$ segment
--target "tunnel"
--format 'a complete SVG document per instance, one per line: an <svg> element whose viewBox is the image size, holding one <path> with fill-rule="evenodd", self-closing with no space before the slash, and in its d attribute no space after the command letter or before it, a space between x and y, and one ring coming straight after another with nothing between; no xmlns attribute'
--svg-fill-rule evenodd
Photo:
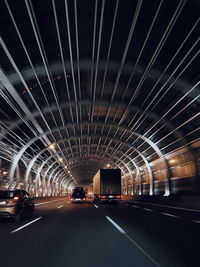
<svg viewBox="0 0 200 267"><path fill-rule="evenodd" d="M24 190L34 197L36 202L40 199L50 199L57 200L70 197L74 187L83 187L92 190L93 177L101 169L121 169L121 192L123 205L132 205L136 200L139 205L157 205L165 204L174 206L176 201L181 208L184 201L186 209L198 210L200 202L200 136L200 42L200 2L196 0L82 0L1 0L0 5L0 171L0 190ZM152 261L157 266L179 266L179 262L160 265ZM193 256L194 263L181 263L180 266L197 266ZM120 266L101 263L92 266ZM128 266L151 266L140 263ZM40 266L65 266L61 263L57 264ZM68 267L75 266L85 267L85 264L72 265Z"/></svg>

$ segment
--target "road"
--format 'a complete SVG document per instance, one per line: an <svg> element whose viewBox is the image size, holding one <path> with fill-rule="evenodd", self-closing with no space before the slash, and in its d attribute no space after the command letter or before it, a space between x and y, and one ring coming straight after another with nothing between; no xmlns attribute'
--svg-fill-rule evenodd
<svg viewBox="0 0 200 267"><path fill-rule="evenodd" d="M110 267L114 266L119 267L129 266L140 267L159 266L168 267L199 266L200 213L178 209L175 209L142 203L124 203L117 205L84 203L70 204L66 198L48 203L37 205L35 209L35 213L33 217L25 218L21 222L17 223L11 220L0 220L0 234L1 238L0 247L0 266L4 267L98 267Z"/></svg>

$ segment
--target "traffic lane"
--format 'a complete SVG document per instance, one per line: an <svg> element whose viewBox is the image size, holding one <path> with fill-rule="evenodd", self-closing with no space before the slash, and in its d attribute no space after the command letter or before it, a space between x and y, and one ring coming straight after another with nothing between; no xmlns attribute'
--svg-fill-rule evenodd
<svg viewBox="0 0 200 267"><path fill-rule="evenodd" d="M4 246L2 252L1 263L5 263L7 267L20 266L33 266L64 267L68 266L72 267L93 266L97 267L101 266L156 266L145 254L134 245L109 222L102 213L92 205L88 204L68 204L57 210L53 209L44 217L31 225L18 232L9 235L7 242ZM9 255L9 251L12 251L12 259ZM9 262L6 260L9 256Z"/></svg>
<svg viewBox="0 0 200 267"><path fill-rule="evenodd" d="M111 217L115 221L127 232L129 236L155 259L162 266L198 266L199 258L199 244L200 224L189 221L182 220L181 218L168 216L168 214L164 212L156 212L139 208L135 208L128 205L101 205L99 207L103 213Z"/></svg>
<svg viewBox="0 0 200 267"><path fill-rule="evenodd" d="M27 223L41 216L48 215L49 211L51 215L51 210L53 209L57 209L58 205L69 203L68 199L63 199L59 200L53 200L45 201L45 202L41 200L36 202L35 205L34 216L29 216L28 214L19 222L15 222L15 220L10 218L0 218L0 233L1 239L3 238L7 238L7 234L14 230L12 229L14 228L18 228Z"/></svg>
<svg viewBox="0 0 200 267"><path fill-rule="evenodd" d="M144 208L150 209L154 211L160 212L164 212L170 214L180 217L185 220L190 220L199 221L200 224L200 211L197 210L187 209L177 207L173 207L162 205L155 204L151 203L137 202L132 202L132 204L127 204L125 205L130 205L135 208L141 208L146 209Z"/></svg>

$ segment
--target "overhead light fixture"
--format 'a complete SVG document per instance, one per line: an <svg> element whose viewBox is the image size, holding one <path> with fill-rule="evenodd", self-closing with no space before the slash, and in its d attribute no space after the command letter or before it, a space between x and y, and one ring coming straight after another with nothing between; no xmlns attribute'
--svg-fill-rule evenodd
<svg viewBox="0 0 200 267"><path fill-rule="evenodd" d="M49 149L52 150L56 149L55 148L55 144L51 144L50 146L49 144Z"/></svg>

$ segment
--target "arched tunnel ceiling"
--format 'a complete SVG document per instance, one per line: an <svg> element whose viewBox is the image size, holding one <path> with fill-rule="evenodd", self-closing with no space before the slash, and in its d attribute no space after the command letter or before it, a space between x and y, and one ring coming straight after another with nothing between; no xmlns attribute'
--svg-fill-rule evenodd
<svg viewBox="0 0 200 267"><path fill-rule="evenodd" d="M30 170L33 166L29 162L33 158L32 162L48 169L49 162L66 171L66 176L79 184L90 184L96 172L107 164L122 169L123 175L158 158L164 160L167 153L199 139L200 129L199 110L200 93L199 76L199 62L200 2L196 0L137 0L81 1L29 0L11 1L1 0L0 5L0 56L1 60L0 79L0 136L1 158L5 158L12 163L10 176L12 180L18 161L23 160Z"/></svg>

